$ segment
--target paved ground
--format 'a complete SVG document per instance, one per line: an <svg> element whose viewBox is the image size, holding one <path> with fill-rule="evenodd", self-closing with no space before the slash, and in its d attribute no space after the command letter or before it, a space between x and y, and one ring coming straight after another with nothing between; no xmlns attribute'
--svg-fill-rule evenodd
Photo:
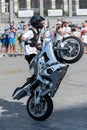
<svg viewBox="0 0 87 130"><path fill-rule="evenodd" d="M11 96L15 88L22 85L25 81L29 74L28 71L28 65L23 56L21 58L20 56L16 57L1 57L0 60L0 130L48 130L87 130L87 73L87 55L85 54L80 61L70 66L67 73L62 82L58 91L53 99L54 105L54 110L51 116L47 120L42 122L36 121L30 118L27 113L26 108L27 97L19 101L13 100Z"/></svg>

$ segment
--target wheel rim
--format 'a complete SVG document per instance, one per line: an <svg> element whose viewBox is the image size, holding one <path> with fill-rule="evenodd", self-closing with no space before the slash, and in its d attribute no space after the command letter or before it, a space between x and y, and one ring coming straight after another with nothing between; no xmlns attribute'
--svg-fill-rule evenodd
<svg viewBox="0 0 87 130"><path fill-rule="evenodd" d="M80 50L80 44L79 43L76 39L71 38L67 39L62 43L62 47L68 48L66 50L62 51L60 51L60 54L63 59L68 60L72 60L76 58L79 54Z"/></svg>
<svg viewBox="0 0 87 130"><path fill-rule="evenodd" d="M40 104L35 105L34 97L32 98L31 99L29 103L29 110L31 114L35 117L42 117L44 114L45 116L45 114L47 110L47 103L45 99L46 98L41 99Z"/></svg>

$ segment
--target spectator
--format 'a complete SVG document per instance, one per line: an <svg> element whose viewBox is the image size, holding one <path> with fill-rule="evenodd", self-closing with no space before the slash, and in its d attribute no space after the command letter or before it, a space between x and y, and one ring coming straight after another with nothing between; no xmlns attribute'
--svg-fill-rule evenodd
<svg viewBox="0 0 87 130"><path fill-rule="evenodd" d="M9 52L12 53L13 53L13 50L15 46L15 39L14 26L12 26L10 27L9 40Z"/></svg>
<svg viewBox="0 0 87 130"><path fill-rule="evenodd" d="M23 23L23 30L21 31L20 36L24 34L28 31L28 28L26 23ZM24 44L25 42L20 40L19 43L19 44L21 48L21 52L24 52Z"/></svg>
<svg viewBox="0 0 87 130"><path fill-rule="evenodd" d="M77 26L75 26L75 31L73 31L73 35L79 38L81 38L81 32L79 31L79 27Z"/></svg>
<svg viewBox="0 0 87 130"><path fill-rule="evenodd" d="M86 24L84 23L82 23L81 32L81 36L83 36L86 32Z"/></svg>
<svg viewBox="0 0 87 130"><path fill-rule="evenodd" d="M14 25L13 29L14 37L14 43L13 48L13 52L16 52L16 35L17 37L16 33L17 29L15 25Z"/></svg>
<svg viewBox="0 0 87 130"><path fill-rule="evenodd" d="M43 48L46 42L44 41L46 40L47 42L47 39L44 39L49 37L52 36L51 31L49 25L45 27L44 26L44 31L43 35L39 36L41 37L41 40L39 40L39 44L41 41L42 43Z"/></svg>
<svg viewBox="0 0 87 130"><path fill-rule="evenodd" d="M55 30L56 41L59 41L63 39L63 35L62 22L60 21L59 20L56 24L56 32Z"/></svg>
<svg viewBox="0 0 87 130"><path fill-rule="evenodd" d="M63 29L62 27L63 31L63 37L65 38L71 35L71 28L69 27L69 23L66 21L64 21L63 24Z"/></svg>
<svg viewBox="0 0 87 130"><path fill-rule="evenodd" d="M2 42L1 49L1 54L8 53L8 48L9 40L8 36L9 34L8 30L9 32L9 27L7 27L4 29L4 33L2 33L1 38L1 44Z"/></svg>
<svg viewBox="0 0 87 130"><path fill-rule="evenodd" d="M81 40L83 41L84 45L84 53L86 53L87 55L87 21L85 21L84 25L81 30Z"/></svg>
<svg viewBox="0 0 87 130"><path fill-rule="evenodd" d="M45 31L43 35L45 35L42 37L46 38L51 36L51 33L50 28L51 27L47 26L45 27Z"/></svg>
<svg viewBox="0 0 87 130"><path fill-rule="evenodd" d="M55 36L55 32L56 28L57 27L53 26L51 28L51 36Z"/></svg>
<svg viewBox="0 0 87 130"><path fill-rule="evenodd" d="M16 48L17 46L17 51L20 51L20 45L21 39L20 41L21 30L20 26L18 26L16 34L16 40L17 44Z"/></svg>

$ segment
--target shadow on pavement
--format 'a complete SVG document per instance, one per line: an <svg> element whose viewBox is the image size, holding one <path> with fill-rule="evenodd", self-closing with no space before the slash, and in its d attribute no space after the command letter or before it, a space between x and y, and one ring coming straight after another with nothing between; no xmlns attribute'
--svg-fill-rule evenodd
<svg viewBox="0 0 87 130"><path fill-rule="evenodd" d="M86 105L84 104L80 106L78 106L70 107L59 110L54 110L54 111L50 117L46 120L42 122L33 120L30 116L29 118L26 108L26 106L21 102L12 102L2 99L0 99L0 105L1 109L0 118L0 129L3 130L35 130L54 130L77 130L75 129L82 130L86 130L87 128L87 103Z"/></svg>

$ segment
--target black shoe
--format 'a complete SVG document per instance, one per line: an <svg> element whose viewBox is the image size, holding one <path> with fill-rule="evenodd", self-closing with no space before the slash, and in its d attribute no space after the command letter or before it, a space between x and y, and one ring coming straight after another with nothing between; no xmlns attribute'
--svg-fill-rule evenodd
<svg viewBox="0 0 87 130"><path fill-rule="evenodd" d="M32 79L31 78L27 78L26 81L31 83L32 81Z"/></svg>
<svg viewBox="0 0 87 130"><path fill-rule="evenodd" d="M32 83L34 81L35 77L35 75L34 75L31 77L26 79L28 83L29 82Z"/></svg>

